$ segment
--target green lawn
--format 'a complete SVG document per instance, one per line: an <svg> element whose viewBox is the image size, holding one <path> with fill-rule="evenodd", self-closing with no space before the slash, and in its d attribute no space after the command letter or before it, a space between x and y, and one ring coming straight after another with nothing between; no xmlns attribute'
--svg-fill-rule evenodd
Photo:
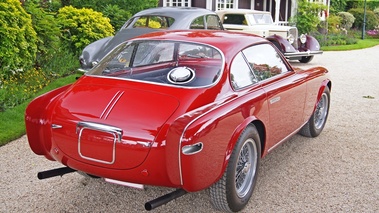
<svg viewBox="0 0 379 213"><path fill-rule="evenodd" d="M24 114L26 107L31 100L31 99L26 102L13 108L0 113L0 146L4 145L9 142L20 137L25 134ZM77 77L81 75L76 74L75 75L71 75L57 80L53 82L46 87L38 93L35 97L42 94L54 89L71 83L75 81Z"/></svg>

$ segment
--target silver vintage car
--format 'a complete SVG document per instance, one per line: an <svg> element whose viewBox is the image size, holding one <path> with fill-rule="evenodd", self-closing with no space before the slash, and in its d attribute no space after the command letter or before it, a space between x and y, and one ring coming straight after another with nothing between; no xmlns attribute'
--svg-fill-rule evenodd
<svg viewBox="0 0 379 213"><path fill-rule="evenodd" d="M159 7L144 10L139 12L129 19L124 25L116 34L115 36L107 37L94 42L85 47L79 59L81 66L84 70L90 69L98 63L105 55L122 42L137 36L155 31L178 29L194 29L217 30L223 30L223 26L216 12L201 8L181 7Z"/></svg>
<svg viewBox="0 0 379 213"><path fill-rule="evenodd" d="M228 9L216 11L219 16L226 30L239 31L259 35L269 40L284 54L287 59L292 60L298 60L303 63L307 63L311 61L316 54L322 54L319 43L315 38L309 35L301 34L303 35L298 36L298 31L296 27L290 26L282 26L276 23L274 23L270 12L244 9Z"/></svg>

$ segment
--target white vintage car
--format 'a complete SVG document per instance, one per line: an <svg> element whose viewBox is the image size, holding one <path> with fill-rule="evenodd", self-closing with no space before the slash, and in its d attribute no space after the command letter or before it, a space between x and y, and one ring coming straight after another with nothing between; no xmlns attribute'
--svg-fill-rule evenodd
<svg viewBox="0 0 379 213"><path fill-rule="evenodd" d="M319 43L315 38L309 35L301 34L303 35L298 36L298 31L296 27L290 26L282 26L274 22L270 13L271 12L244 9L228 9L216 11L222 22L224 27L226 30L239 31L258 35L263 37L272 42L285 56L288 60L298 60L303 63L307 63L311 61L316 54L322 54Z"/></svg>

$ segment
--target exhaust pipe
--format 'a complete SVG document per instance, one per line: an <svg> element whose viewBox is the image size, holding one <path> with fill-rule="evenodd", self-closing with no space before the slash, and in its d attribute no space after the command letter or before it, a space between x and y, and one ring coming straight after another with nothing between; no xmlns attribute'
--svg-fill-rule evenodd
<svg viewBox="0 0 379 213"><path fill-rule="evenodd" d="M149 211L160 206L169 202L177 198L182 196L187 193L185 190L181 189L177 189L177 190L170 193L157 198L151 201L145 203L145 208L148 212Z"/></svg>
<svg viewBox="0 0 379 213"><path fill-rule="evenodd" d="M38 172L37 176L40 180L49 178L57 176L63 176L65 174L74 172L77 171L68 167L61 167L63 168L59 168L45 171L41 172Z"/></svg>

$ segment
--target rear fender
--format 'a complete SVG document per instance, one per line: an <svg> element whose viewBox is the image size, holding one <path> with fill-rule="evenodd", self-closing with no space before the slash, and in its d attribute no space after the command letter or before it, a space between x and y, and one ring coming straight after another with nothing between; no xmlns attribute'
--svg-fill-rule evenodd
<svg viewBox="0 0 379 213"><path fill-rule="evenodd" d="M323 92L327 86L328 87L330 92L331 90L331 81L328 79L327 79L323 81L318 92L317 99L317 100L314 107L313 111L315 110L320 99L323 93Z"/></svg>
<svg viewBox="0 0 379 213"><path fill-rule="evenodd" d="M255 120L255 117L248 117L242 121L235 122L234 118L229 117L225 119L220 119L214 120L210 119L218 116L211 116L198 123L194 123L193 127L189 127L185 134L185 136L180 147L181 163L181 171L183 183L183 188L187 191L198 191L209 187L221 178L228 164L229 159L239 136L246 127L249 124ZM199 144L202 146L200 151L196 153L188 155L183 153L184 147Z"/></svg>
<svg viewBox="0 0 379 213"><path fill-rule="evenodd" d="M25 119L26 131L30 147L35 154L40 155L44 155L48 160L53 160L49 153L51 149L51 123L50 114L48 109L57 98L58 97L72 85L67 85L51 91L40 96L33 100L27 107L25 113Z"/></svg>

